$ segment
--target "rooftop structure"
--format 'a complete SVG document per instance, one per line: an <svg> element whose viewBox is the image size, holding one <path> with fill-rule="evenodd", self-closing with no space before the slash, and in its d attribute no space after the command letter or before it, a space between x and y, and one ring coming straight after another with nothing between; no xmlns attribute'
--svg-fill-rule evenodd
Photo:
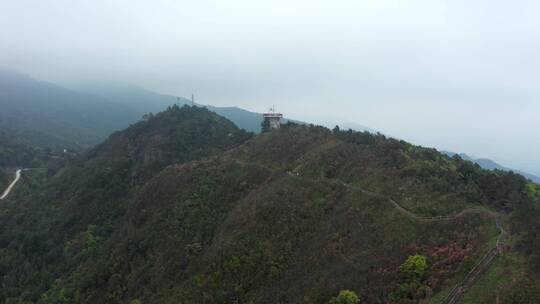
<svg viewBox="0 0 540 304"><path fill-rule="evenodd" d="M279 129L281 124L281 118L284 116L280 113L277 113L273 107L267 113L263 113L263 115L262 132L266 132L274 130Z"/></svg>

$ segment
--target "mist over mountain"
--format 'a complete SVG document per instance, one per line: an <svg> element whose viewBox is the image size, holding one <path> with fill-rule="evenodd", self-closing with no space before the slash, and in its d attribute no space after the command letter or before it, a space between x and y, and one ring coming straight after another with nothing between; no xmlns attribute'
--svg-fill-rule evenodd
<svg viewBox="0 0 540 304"><path fill-rule="evenodd" d="M457 153L446 151L440 151L449 156L459 155L462 159L467 160L473 162L477 164L483 168L489 170L513 171L524 176L534 182L540 184L540 177L520 170L511 169L503 166L490 159L482 158L478 158L472 157L464 153Z"/></svg>
<svg viewBox="0 0 540 304"><path fill-rule="evenodd" d="M140 113L156 113L167 107L174 104L185 105L191 105L192 100L182 97L178 97L154 92L132 85L113 84L105 84L81 86L81 90L101 97L121 103L129 107L134 107ZM236 107L216 107L209 105L203 105L207 108L235 122L239 127L252 132L260 132L262 118L262 114L247 111ZM198 102L197 105L202 106Z"/></svg>
<svg viewBox="0 0 540 304"><path fill-rule="evenodd" d="M117 84L111 84L89 85L79 87L82 91L124 104L127 106L136 108L138 112L143 113L158 112L167 107L174 104L185 105L191 105L192 100L182 97L178 97L154 92L133 85ZM196 106L203 106L216 113L227 118L232 121L239 127L252 132L258 133L261 131L262 113L257 113L245 110L235 106L227 107L219 107L201 104L195 99ZM284 122L289 121L285 117Z"/></svg>
<svg viewBox="0 0 540 304"><path fill-rule="evenodd" d="M79 149L89 147L102 140L113 131L126 127L140 116L136 111L117 103L94 96L74 91L49 83L37 81L25 75L0 69L0 105L2 109L0 113L0 126L1 130L14 136L27 139L38 145L57 148Z"/></svg>
<svg viewBox="0 0 540 304"><path fill-rule="evenodd" d="M212 2L159 0L120 4L104 0L83 3L66 0L53 0L45 4L36 0L2 1L0 25L11 30L0 33L0 65L27 73L37 78L68 87L72 84L108 80L133 84L158 92L190 98L192 91L200 103L219 107L234 106L260 113L275 105L278 110L298 120L317 123L328 121L334 125L343 122L356 122L386 134L425 146L483 156L509 167L540 175L540 137L535 134L539 128L540 96L536 78L540 65L540 44L530 38L540 35L540 22L534 12L540 10L540 3L524 0L513 2L480 0L475 2L460 0L449 2L409 0L355 1L292 0Z"/></svg>
<svg viewBox="0 0 540 304"><path fill-rule="evenodd" d="M126 127L140 119L144 115L150 113L156 113L169 106L176 104L182 105L191 103L189 99L152 92L139 87L130 85L106 84L87 86L76 90L68 89L52 84L35 80L26 75L6 70L0 70L0 104L2 108L0 115L0 129L8 134L21 140L25 140L39 146L62 150L67 149L73 149L78 150L90 147L98 143L111 133ZM210 109L232 120L241 128L254 132L260 132L262 117L260 113L251 112L235 107L221 107L205 106Z"/></svg>
<svg viewBox="0 0 540 304"><path fill-rule="evenodd" d="M73 87L73 89L109 100L137 110L138 113L156 113L161 111L168 106L175 104L183 105L186 104L191 104L191 100L183 97L179 97L157 93L134 85L122 83L97 83L93 84L81 84Z"/></svg>
<svg viewBox="0 0 540 304"><path fill-rule="evenodd" d="M23 74L6 70L0 70L0 103L3 107L0 117L0 126L6 136L15 137L19 142L25 141L40 147L52 148L60 151L64 149L77 150L90 147L98 143L112 132L121 129L138 120L145 114L158 112L171 105L191 105L191 100L186 98L157 93L134 85L115 83L107 83L79 85L70 90L53 84L35 80ZM248 111L237 107L218 107L207 105L205 107L231 120L240 128L257 133L261 131L262 114ZM465 159L473 161L487 169L512 170L536 182L540 182L537 176L518 170L509 169L488 159L473 159L464 154L459 154ZM376 132L372 129L356 123L336 123L341 129L348 130ZM320 122L331 129L335 124ZM449 155L454 155L450 152L443 152Z"/></svg>
<svg viewBox="0 0 540 304"><path fill-rule="evenodd" d="M540 41L540 1L312 0L230 0L226 1L116 0L0 0L0 271L0 304L540 304L540 109Z"/></svg>

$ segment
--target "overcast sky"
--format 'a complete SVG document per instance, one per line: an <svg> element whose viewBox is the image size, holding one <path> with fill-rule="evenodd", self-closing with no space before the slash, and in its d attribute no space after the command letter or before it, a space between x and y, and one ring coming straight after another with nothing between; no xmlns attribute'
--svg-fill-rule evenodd
<svg viewBox="0 0 540 304"><path fill-rule="evenodd" d="M305 0L150 1L80 0L0 0L0 65L26 73L36 78L65 85L101 79L133 83L164 93L187 96L194 92L201 103L216 105L234 105L256 111L263 111L273 104L288 117L315 122L354 122L418 144L491 158L505 165L540 174L540 137L537 132L540 126L540 1L462 0L413 0L407 1L375 0L333 1Z"/></svg>

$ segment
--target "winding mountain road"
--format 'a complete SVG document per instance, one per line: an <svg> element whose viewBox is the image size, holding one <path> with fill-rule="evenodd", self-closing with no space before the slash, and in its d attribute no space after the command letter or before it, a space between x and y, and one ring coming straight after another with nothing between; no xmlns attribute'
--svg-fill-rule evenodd
<svg viewBox="0 0 540 304"><path fill-rule="evenodd" d="M15 173L15 178L11 183L5 190L0 198L0 200L2 200L6 198L8 196L15 185L19 180L21 176L21 169L17 169Z"/></svg>

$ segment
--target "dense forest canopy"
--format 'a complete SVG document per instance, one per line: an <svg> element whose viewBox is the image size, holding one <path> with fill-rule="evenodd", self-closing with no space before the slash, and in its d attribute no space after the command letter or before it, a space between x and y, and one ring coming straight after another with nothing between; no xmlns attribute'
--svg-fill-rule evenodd
<svg viewBox="0 0 540 304"><path fill-rule="evenodd" d="M473 163L381 135L289 123L279 130L255 136L205 108L173 106L112 135L100 145L73 159L53 174L27 173L17 195L2 203L0 215L0 303L284 303L334 303L341 299L364 303L413 303L443 296L492 245L498 233L492 218L483 211L457 216L463 210L486 210L500 215L512 238L505 255L497 259L497 267L515 269L519 275L494 276L504 288L489 288L475 295L475 303L494 303L496 298L505 303L534 303L539 296L540 236L540 188L519 175L509 172L484 170ZM390 200L423 217L455 215L452 221L418 221L397 210Z"/></svg>

